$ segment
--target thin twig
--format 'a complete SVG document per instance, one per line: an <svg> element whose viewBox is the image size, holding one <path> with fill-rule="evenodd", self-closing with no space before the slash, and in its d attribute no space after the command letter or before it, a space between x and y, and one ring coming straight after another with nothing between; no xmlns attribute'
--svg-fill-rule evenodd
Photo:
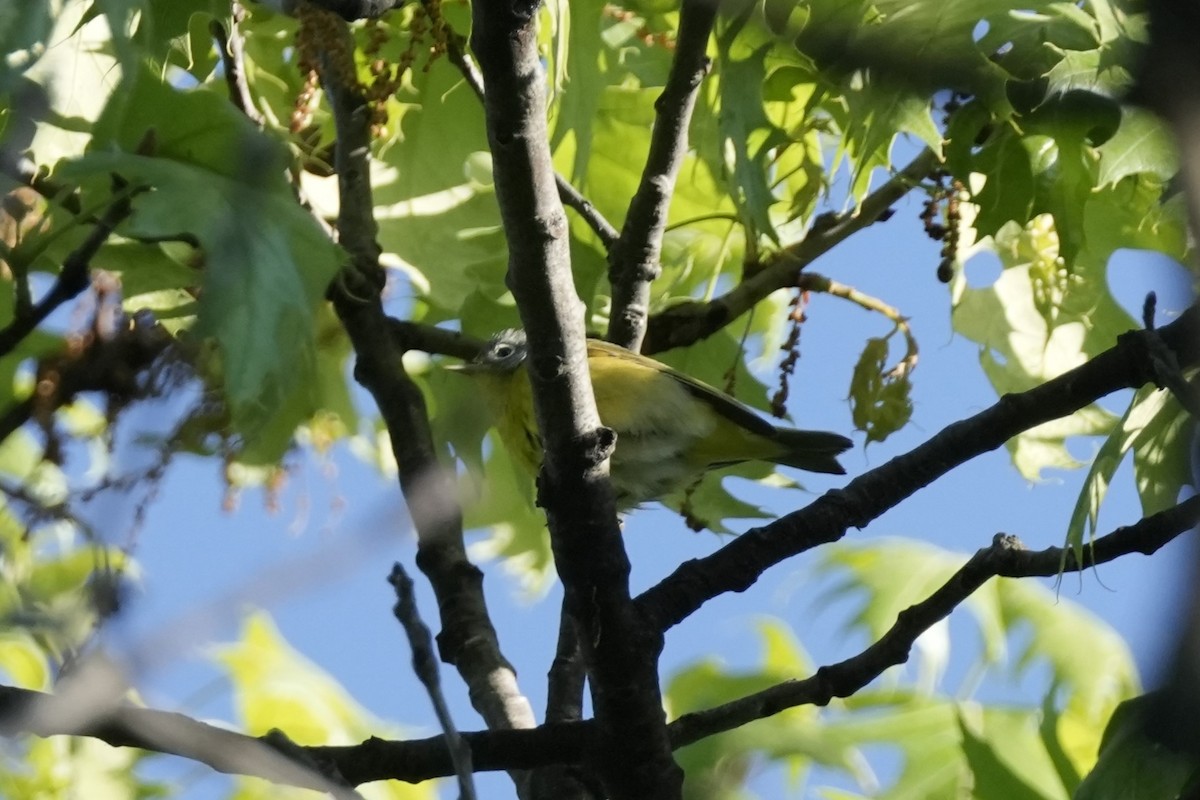
<svg viewBox="0 0 1200 800"><path fill-rule="evenodd" d="M210 32L216 41L231 102L255 124L261 126L265 120L256 107L247 81L244 66L244 41L238 27L245 17L245 11L240 2L233 0L231 7L232 11L232 24L228 31L220 20L215 19L210 22Z"/></svg>
<svg viewBox="0 0 1200 800"><path fill-rule="evenodd" d="M717 0L683 0L676 50L664 88L656 103L656 118L651 135L649 152L638 189L633 198L619 239L609 251L609 280L612 287L612 309L608 340L635 351L640 351L646 328L651 283L661 274L660 258L663 236L677 175L687 150L689 126L700 84L710 68L706 50L716 17Z"/></svg>
<svg viewBox="0 0 1200 800"><path fill-rule="evenodd" d="M681 303L650 317L642 352L648 354L689 345L708 337L739 317L776 290L794 286L800 271L855 233L887 217L892 205L938 168L939 160L934 152L927 149L865 199L853 213L834 216L810 230L805 238L768 256L753 275L725 294L707 302Z"/></svg>
<svg viewBox="0 0 1200 800"><path fill-rule="evenodd" d="M565 205L573 209L584 220L597 236L605 250L609 251L617 240L619 235L615 227L563 176L555 171L555 181L560 200ZM448 31L447 55L451 63L457 67L468 85L481 102L485 102L485 94L483 77L474 61L466 50L466 40L454 31Z"/></svg>
<svg viewBox="0 0 1200 800"><path fill-rule="evenodd" d="M455 727L449 708L441 690L438 664L430 630L421 619L416 603L413 582L399 562L393 564L392 572L388 579L395 591L397 600L393 610L394 614L405 630L412 652L412 662L414 671L429 695L448 746L458 782L460 800L473 800L476 796L472 773L471 752Z"/></svg>
<svg viewBox="0 0 1200 800"><path fill-rule="evenodd" d="M583 694L585 686L586 672L576 623L564 598L560 615L559 632L555 656L548 673L545 723L577 722L583 718ZM586 776L574 765L562 764L545 767L534 772L532 787L533 800L592 800L603 796L603 789L592 791L585 781Z"/></svg>
<svg viewBox="0 0 1200 800"><path fill-rule="evenodd" d="M919 355L919 347L906 318L894 307L875 297L865 294L850 286L813 272L807 271L800 275L796 285L800 290L824 293L850 301L865 309L876 312L891 320L904 337L906 344L906 353L896 365L884 374L888 378L901 378L911 373L916 368Z"/></svg>

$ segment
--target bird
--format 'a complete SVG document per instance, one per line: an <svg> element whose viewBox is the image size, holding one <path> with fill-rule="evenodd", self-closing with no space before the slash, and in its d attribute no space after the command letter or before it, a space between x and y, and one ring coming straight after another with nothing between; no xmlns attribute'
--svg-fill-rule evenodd
<svg viewBox="0 0 1200 800"><path fill-rule="evenodd" d="M853 446L850 439L837 433L776 427L733 397L653 359L602 340L587 339L587 359L600 422L616 432L616 444L610 460L610 478L619 510L625 511L686 488L707 471L748 461L764 461L817 473L845 474L836 456ZM522 329L506 329L495 334L472 361L447 367L475 379L491 410L500 439L515 461L535 478L540 470L543 448L536 422L526 362L529 348Z"/></svg>

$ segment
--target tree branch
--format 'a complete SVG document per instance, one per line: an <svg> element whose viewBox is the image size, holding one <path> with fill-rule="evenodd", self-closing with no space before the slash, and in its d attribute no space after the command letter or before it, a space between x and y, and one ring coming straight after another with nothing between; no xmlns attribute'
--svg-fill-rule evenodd
<svg viewBox="0 0 1200 800"><path fill-rule="evenodd" d="M609 251L609 279L613 293L608 340L637 352L645 335L651 284L661 273L660 260L662 241L677 174L687 150L689 126L700 84L710 68L706 52L717 11L717 0L683 0L675 55L663 90L655 104L656 114L647 161L637 190L630 205L620 238Z"/></svg>
<svg viewBox="0 0 1200 800"><path fill-rule="evenodd" d="M146 382L140 376L167 351L174 341L168 332L156 323L150 313L140 312L129 319L109 338L94 338L89 345L77 351L42 359L38 365L39 386L31 397L14 403L0 415L0 443L36 414L38 419L48 419L55 410L72 402L80 392L98 391L124 399L142 396L147 392Z"/></svg>
<svg viewBox="0 0 1200 800"><path fill-rule="evenodd" d="M473 800L477 797L472 776L471 753L454 724L449 708L441 691L439 671L430 630L421 618L417 608L413 582L398 561L393 567L389 580L395 591L397 599L393 612L404 629L410 645L413 669L430 697L452 761L459 788L459 800Z"/></svg>
<svg viewBox="0 0 1200 800"><path fill-rule="evenodd" d="M554 177L560 201L565 205L573 209L597 235L606 251L610 250L618 238L618 233L611 223L563 176L556 172ZM474 62L466 51L464 37L450 30L447 39L447 54L450 61L458 68L467 84L481 101L485 102L483 78Z"/></svg>
<svg viewBox="0 0 1200 800"><path fill-rule="evenodd" d="M415 322L398 320L390 317L387 320L395 346L402 351L417 350L433 354L449 355L466 360L474 358L483 348L484 342L468 335Z"/></svg>
<svg viewBox="0 0 1200 800"><path fill-rule="evenodd" d="M1161 367L1154 357L1156 336L1173 352L1180 367L1200 364L1200 306L1192 306L1174 323L1153 331L1132 331L1122 335L1115 346L1082 365L1027 392L1005 395L988 410L950 425L919 447L859 476L842 489L830 491L810 505L760 528L751 529L709 556L685 562L669 576L636 599L638 606L662 632L682 621L709 600L727 591L740 592L751 586L768 567L815 546L840 539L851 527L861 528L904 499L975 456L998 448L1012 437L1039 424L1067 415L1118 389L1134 387L1156 380Z"/></svg>
<svg viewBox="0 0 1200 800"><path fill-rule="evenodd" d="M813 272L805 272L800 275L796 285L801 291L813 291L829 294L852 302L867 310L876 312L891 320L904 337L906 346L905 354L897 364L884 375L888 377L901 378L910 373L916 368L919 355L919 347L906 318L894 307L873 296L865 294L850 286Z"/></svg>
<svg viewBox="0 0 1200 800"><path fill-rule="evenodd" d="M617 800L680 797L683 775L671 756L656 666L662 639L635 614L628 590L629 567L607 478L608 459L615 437L598 419L587 366L582 305L575 293L570 266L567 220L558 196L546 131L544 77L537 45L536 3L525 0L481 0L473 4L472 44L485 79L485 107L498 201L509 245L509 281L529 341L526 364L533 389L534 406L545 449L538 499L546 510L555 560L570 610L579 623L598 728L596 748L588 754L609 796Z"/></svg>
<svg viewBox="0 0 1200 800"><path fill-rule="evenodd" d="M245 12L240 2L234 1L231 5L232 26L228 29L220 21L215 19L210 22L209 30L217 44L217 51L222 63L231 102L252 121L260 127L263 123L263 117L256 107L247 82L244 66L244 42L238 27L245 17Z"/></svg>
<svg viewBox="0 0 1200 800"><path fill-rule="evenodd" d="M187 757L225 773L253 775L278 783L328 790L332 779L354 786L377 780L398 780L413 783L454 774L453 762L444 736L398 742L372 738L357 745L289 748L320 769L321 775L284 757L259 739L201 723L180 714L114 704L81 720L78 710L61 696L0 686L0 734L86 735L112 744ZM979 551L929 598L901 612L891 629L855 657L818 669L812 677L782 683L723 705L682 716L668 726L672 748L679 748L797 705L825 705L834 697L849 697L892 666L905 662L916 639L993 577L1047 577L1086 569L1136 552L1149 556L1173 539L1194 528L1200 517L1200 496L1194 496L1176 506L1096 539L1085 547L1080 561L1072 549L1055 547L1026 552L1015 537L997 534L992 545ZM594 722L550 723L531 730L462 733L476 771L526 769L583 762L594 743Z"/></svg>
<svg viewBox="0 0 1200 800"><path fill-rule="evenodd" d="M97 739L116 747L136 747L146 751L176 755L204 764L221 773L257 776L279 784L297 786L327 792L339 792L343 786L339 779L321 774L285 755L263 740L202 723L181 714L134 707L115 700L109 702L68 689L49 694L0 685L0 733L6 736L28 733L41 737L60 735L84 736Z"/></svg>
<svg viewBox="0 0 1200 800"><path fill-rule="evenodd" d="M739 317L776 290L794 286L800 271L853 234L887 217L891 207L918 183L937 169L939 162L935 153L927 149L864 200L853 213L820 218L803 240L770 254L756 272L727 293L708 302L693 302L678 304L650 317L642 353L649 354L689 345L708 337Z"/></svg>
<svg viewBox="0 0 1200 800"><path fill-rule="evenodd" d="M684 715L671 724L672 744L680 747L800 705L827 705L833 698L850 697L891 667L906 662L916 638L948 615L992 577L1046 577L1086 569L1137 551L1148 556L1181 534L1194 528L1200 517L1200 496L1195 496L1174 507L1101 537L1084 549L1084 561L1077 561L1073 550L1053 547L1038 551L1027 551L1016 537L997 533L991 546L980 550L929 598L899 613L897 621L881 638L856 656L820 669L810 678L784 682L718 707Z"/></svg>
<svg viewBox="0 0 1200 800"><path fill-rule="evenodd" d="M483 573L468 560L463 540L461 511L457 504L452 475L441 466L433 441L423 394L402 368L401 350L394 344L392 324L382 310L381 293L386 278L380 265L369 173L369 128L366 104L357 86L343 85L341 76L355 73L331 62L339 51L344 55L354 52L346 41L340 49L335 41L322 55L321 80L329 96L336 127L335 167L338 175L340 204L337 225L340 241L352 258L330 289L330 297L356 351L355 377L372 395L385 422L398 467L401 488L418 534L417 565L430 581L438 601L442 631L437 638L442 659L456 667L469 688L471 702L492 729L533 727L534 719L530 704L520 692L512 666L502 655L482 590ZM334 21L344 40L350 37L344 23ZM515 775L519 790L523 779Z"/></svg>
<svg viewBox="0 0 1200 800"><path fill-rule="evenodd" d="M109 206L80 245L67 256L54 284L44 297L25 314L16 315L12 322L0 332L0 357L8 355L53 312L59 307L76 296L90 285L89 272L91 259L114 231L118 224L131 213L131 196L140 190L126 186L119 178L113 176L114 196Z"/></svg>

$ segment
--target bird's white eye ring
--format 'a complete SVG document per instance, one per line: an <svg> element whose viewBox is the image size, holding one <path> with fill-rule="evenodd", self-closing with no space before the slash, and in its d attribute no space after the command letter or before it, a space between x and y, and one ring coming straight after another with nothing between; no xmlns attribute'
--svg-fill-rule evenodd
<svg viewBox="0 0 1200 800"><path fill-rule="evenodd" d="M514 351L513 346L506 344L502 344L495 347L494 354L499 358L506 358L512 355Z"/></svg>

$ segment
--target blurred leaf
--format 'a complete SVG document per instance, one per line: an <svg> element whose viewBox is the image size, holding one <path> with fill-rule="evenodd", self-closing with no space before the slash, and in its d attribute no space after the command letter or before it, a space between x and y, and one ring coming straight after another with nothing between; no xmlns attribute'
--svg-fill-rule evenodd
<svg viewBox="0 0 1200 800"><path fill-rule="evenodd" d="M814 763L854 772L858 757L846 744L829 742L822 734L823 727L818 709L798 707L761 719L735 730L709 737L678 752L677 757L686 774L684 796L690 798L740 797L741 787L759 759L767 758L787 762L795 776ZM680 671L667 682L664 697L673 714L677 715L709 708L732 701L803 673L811 668L808 659L783 622L763 617L756 626L764 641L763 665L757 670L731 671L714 659L705 659Z"/></svg>
<svg viewBox="0 0 1200 800"><path fill-rule="evenodd" d="M340 262L340 251L295 200L282 172L287 154L281 146L259 133L233 106L210 92L178 92L143 71L115 96L96 126L92 152L65 167L62 175L75 179L99 179L116 172L132 183L145 183L155 188L134 198L135 213L123 228L132 236L152 238L192 235L204 246L204 291L200 301L197 333L215 337L221 346L221 377L231 406L234 423L264 459L279 458L295 426L315 410L311 389L315 367L315 310ZM155 155L139 154L149 147Z"/></svg>
<svg viewBox="0 0 1200 800"><path fill-rule="evenodd" d="M18 76L37 59L51 31L54 18L53 4L48 0L30 0L22 4L13 3L0 6L0 51L7 55L0 62L0 99L7 101L6 95L12 88Z"/></svg>
<svg viewBox="0 0 1200 800"><path fill-rule="evenodd" d="M381 721L373 718L353 700L337 682L289 646L265 612L256 612L245 618L239 642L218 646L213 653L214 658L227 670L235 692L235 703L241 723L250 735L261 735L274 728L284 731L291 740L301 745L353 744L385 727Z"/></svg>
<svg viewBox="0 0 1200 800"><path fill-rule="evenodd" d="M199 56L209 64L209 69L197 69L197 78L204 78L211 69L212 61L207 58L208 52L198 53L193 50L193 40L190 34L193 25L198 24L207 27L210 20L221 20L228 30L229 4L220 0L143 0L139 3L137 27L132 40L159 64L176 63L186 68L194 67ZM211 39L206 49L212 49Z"/></svg>
<svg viewBox="0 0 1200 800"><path fill-rule="evenodd" d="M1068 706L1095 725L1103 722L1118 704L1138 691L1139 682L1135 665L1127 645L1113 629L1081 606L1069 602L1043 587L1028 581L1004 579L997 581L999 599L1007 629L1022 628L1029 632L1016 652L1014 668L1020 674L1043 659L1052 669L1056 685L1069 694Z"/></svg>
<svg viewBox="0 0 1200 800"><path fill-rule="evenodd" d="M1147 716L1157 699L1155 695L1144 695L1122 703L1113 714L1105 730L1096 766L1086 777L1074 795L1074 800L1135 800L1139 798L1172 798L1192 796L1196 786L1197 766L1193 759L1171 751L1148 737L1146 733L1156 727Z"/></svg>
<svg viewBox="0 0 1200 800"><path fill-rule="evenodd" d="M554 575L552 556L544 512L535 506L535 491L532 478L515 465L499 441L498 435L490 437L491 451L484 464L482 484L473 481L469 474L460 482L464 512L464 526L469 529L489 528L490 539L472 545L471 552L475 557L505 559L505 569L515 576L527 594L544 593Z"/></svg>
<svg viewBox="0 0 1200 800"><path fill-rule="evenodd" d="M371 736L403 736L402 732L369 714L333 678L288 645L265 612L254 612L245 619L240 641L215 648L214 657L227 671L234 689L234 701L241 727L252 735L261 735L273 729L281 730L290 740L300 745L354 745ZM263 780L241 777L235 796L241 798L308 798L312 792L280 786ZM399 800L433 800L438 796L432 781L414 785L391 781L371 795Z"/></svg>
<svg viewBox="0 0 1200 800"><path fill-rule="evenodd" d="M21 688L44 691L50 688L51 676L49 665L43 651L36 643L28 631L9 630L0 632L0 668L5 683Z"/></svg>
<svg viewBox="0 0 1200 800"><path fill-rule="evenodd" d="M963 751L973 776L973 797L979 800L1019 800L1024 797L1033 800L1065 800L1068 796L1061 783L1039 735L1037 713L1033 711L1012 711L986 708L980 715L965 713L959 715L959 725L963 740Z"/></svg>

